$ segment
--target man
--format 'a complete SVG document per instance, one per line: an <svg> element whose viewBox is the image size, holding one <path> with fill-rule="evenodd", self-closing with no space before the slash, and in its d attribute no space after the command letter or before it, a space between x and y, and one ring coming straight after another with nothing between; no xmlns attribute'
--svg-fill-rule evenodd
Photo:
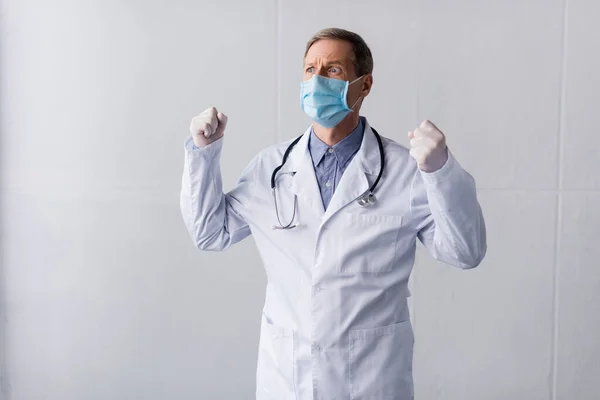
<svg viewBox="0 0 600 400"><path fill-rule="evenodd" d="M411 150L380 136L358 112L372 85L373 58L361 36L341 29L328 29L318 32L308 43L304 60L304 81L301 87L302 107L314 123L299 139L271 147L258 154L243 173L235 189L223 194L219 163L227 117L212 107L191 120L191 136L185 144L185 163L181 195L181 212L195 245L202 250L222 250L252 234L260 252L268 279L262 319L257 370L257 399L304 399L323 400L346 399L413 399L412 362L414 340L407 304L407 284L414 260L417 237L436 259L464 269L478 266L486 251L485 227L473 180L447 150L444 134L428 120L409 133Z"/></svg>

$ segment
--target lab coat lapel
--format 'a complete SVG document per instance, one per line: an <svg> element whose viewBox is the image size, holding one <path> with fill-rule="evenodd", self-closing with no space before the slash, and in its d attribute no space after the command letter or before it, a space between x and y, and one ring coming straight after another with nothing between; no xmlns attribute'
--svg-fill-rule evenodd
<svg viewBox="0 0 600 400"><path fill-rule="evenodd" d="M379 149L376 137L367 122L365 126L364 134L360 149L348 166L342 177L324 214L322 224L324 224L341 209L368 191L372 183L375 179L380 167Z"/></svg>
<svg viewBox="0 0 600 400"><path fill-rule="evenodd" d="M299 200L310 206L320 219L325 211L323 205L314 169L313 163L308 146L310 131L310 127L290 153L288 162L282 169L282 173L288 172L293 174L293 178L290 186L290 190L297 195Z"/></svg>
<svg viewBox="0 0 600 400"><path fill-rule="evenodd" d="M324 223L342 208L356 199L368 190L369 186L368 180L358 161L355 157L349 164L340 181L325 212L322 223Z"/></svg>

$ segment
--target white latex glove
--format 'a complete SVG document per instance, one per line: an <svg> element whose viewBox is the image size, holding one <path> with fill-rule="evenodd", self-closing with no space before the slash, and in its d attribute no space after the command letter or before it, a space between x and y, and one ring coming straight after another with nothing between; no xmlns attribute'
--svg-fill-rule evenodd
<svg viewBox="0 0 600 400"><path fill-rule="evenodd" d="M209 144L223 137L228 118L225 114L218 112L215 107L211 107L193 118L190 125L190 132L195 145L199 148L205 147Z"/></svg>
<svg viewBox="0 0 600 400"><path fill-rule="evenodd" d="M423 171L429 173L434 172L443 167L448 159L448 151L444 134L429 120L425 120L418 128L408 133L410 139L410 154L416 161L419 168Z"/></svg>

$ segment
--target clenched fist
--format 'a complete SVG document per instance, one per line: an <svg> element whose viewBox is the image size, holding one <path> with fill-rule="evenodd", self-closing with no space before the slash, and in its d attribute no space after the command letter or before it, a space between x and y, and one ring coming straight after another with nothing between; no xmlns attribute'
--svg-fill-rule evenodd
<svg viewBox="0 0 600 400"><path fill-rule="evenodd" d="M227 116L220 112L218 112L216 108L211 107L193 118L190 125L190 132L195 145L200 148L202 148L215 141L223 137L225 128L227 123Z"/></svg>
<svg viewBox="0 0 600 400"><path fill-rule="evenodd" d="M426 120L416 129L408 133L410 139L410 154L416 161L418 166L422 171L430 173L438 170L443 167L448 159L448 152L444 135L430 120Z"/></svg>

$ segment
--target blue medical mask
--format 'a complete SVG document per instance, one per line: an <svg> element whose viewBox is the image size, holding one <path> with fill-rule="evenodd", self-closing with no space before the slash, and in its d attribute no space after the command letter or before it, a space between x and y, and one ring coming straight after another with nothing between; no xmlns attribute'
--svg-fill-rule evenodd
<svg viewBox="0 0 600 400"><path fill-rule="evenodd" d="M304 112L316 123L324 127L329 128L333 127L340 123L352 110L361 97L349 108L346 100L349 86L362 78L362 76L351 82L325 77L319 75L315 75L309 80L301 83L301 105Z"/></svg>

